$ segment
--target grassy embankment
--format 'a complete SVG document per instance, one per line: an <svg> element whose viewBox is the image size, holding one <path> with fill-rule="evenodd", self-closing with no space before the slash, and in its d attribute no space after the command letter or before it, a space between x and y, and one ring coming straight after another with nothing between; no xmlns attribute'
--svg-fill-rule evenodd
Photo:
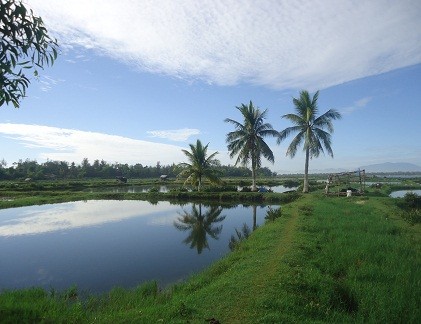
<svg viewBox="0 0 421 324"><path fill-rule="evenodd" d="M213 318L225 323L329 322L387 322L418 323L421 318L421 233L420 224L411 225L402 220L392 199L383 197L326 197L319 194L308 194L296 201L284 206L281 217L257 229L249 239L240 244L237 250L186 282L160 292L155 283L148 283L132 290L115 289L101 296L94 296L86 300L79 299L75 290L62 293L47 292L39 289L1 293L0 298L0 317L3 321L34 322L73 322L202 323Z"/></svg>

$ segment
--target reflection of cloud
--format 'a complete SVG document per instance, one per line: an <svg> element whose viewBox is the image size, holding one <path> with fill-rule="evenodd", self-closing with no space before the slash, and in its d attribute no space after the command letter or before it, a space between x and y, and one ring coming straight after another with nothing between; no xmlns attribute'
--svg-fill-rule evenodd
<svg viewBox="0 0 421 324"><path fill-rule="evenodd" d="M307 88L313 90L419 63L421 62L420 21L421 3L417 0L390 1L386 0L359 1L347 0L281 1L277 0L251 1L192 1L152 0L140 1L120 0L117 6L115 1L95 0L88 1L80 0L65 1L41 0L27 0L37 14L42 16L47 26L58 38L60 44L81 46L100 51L116 59L134 64L143 70L201 80L222 85L229 85L245 82L277 88Z"/></svg>
<svg viewBox="0 0 421 324"><path fill-rule="evenodd" d="M174 215L170 215L166 216L163 216L151 218L149 222L148 221L148 225L159 226L173 226L174 219Z"/></svg>
<svg viewBox="0 0 421 324"><path fill-rule="evenodd" d="M110 201L90 201L84 202L80 201L46 206L33 206L16 209L17 216L11 220L0 222L0 236L12 236L38 234L68 229L99 225L106 223L119 221L130 218L158 214L162 212L173 212L174 215L178 207L161 201L158 205L152 205L153 209L149 209L150 203L143 201ZM166 224L161 222L160 225Z"/></svg>
<svg viewBox="0 0 421 324"><path fill-rule="evenodd" d="M372 100L372 97L365 97L363 98L358 100L354 102L355 103L351 106L340 109L341 113L344 114L350 114L359 109L366 107L368 103Z"/></svg>
<svg viewBox="0 0 421 324"><path fill-rule="evenodd" d="M172 130L158 130L148 131L147 133L152 137L156 137L160 138L169 139L173 141L185 141L191 136L200 134L200 132L198 129L194 129L182 128L184 129Z"/></svg>

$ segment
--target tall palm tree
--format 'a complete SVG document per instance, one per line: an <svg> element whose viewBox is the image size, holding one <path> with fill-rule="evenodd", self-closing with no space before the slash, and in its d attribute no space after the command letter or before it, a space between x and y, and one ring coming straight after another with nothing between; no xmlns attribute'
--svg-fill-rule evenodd
<svg viewBox="0 0 421 324"><path fill-rule="evenodd" d="M308 91L304 90L300 92L300 99L293 98L293 103L295 107L296 114L288 114L281 116L292 122L294 126L288 127L279 133L278 144L291 134L297 133L288 147L286 154L293 158L297 152L297 148L303 143L303 150L305 153L305 172L303 188L303 192L307 193L309 189L308 177L309 159L317 157L326 150L331 157L333 157L333 152L331 146L331 134L334 130L332 120L340 119L341 115L337 110L331 109L317 117L318 111L317 103L319 92L318 90L311 99Z"/></svg>
<svg viewBox="0 0 421 324"><path fill-rule="evenodd" d="M271 124L264 122L268 110L261 111L250 101L249 105L241 104L241 106L236 107L241 113L244 119L243 124L234 120L228 118L224 121L235 125L235 131L229 132L226 137L227 146L230 153L231 158L238 154L235 165L241 163L244 167L251 161L252 181L252 190L257 191L256 182L256 171L261 165L261 158L262 156L274 164L274 156L272 151L264 140L265 137L270 136L276 137L280 134L272 128Z"/></svg>
<svg viewBox="0 0 421 324"><path fill-rule="evenodd" d="M207 155L207 151L209 143L205 146L203 146L200 140L197 140L196 145L190 144L190 151L182 150L182 151L187 157L190 163L181 163L179 164L183 169L178 176L183 177L187 177L185 184L189 182L195 186L197 186L197 190L200 191L202 184L203 178L207 178L213 183L219 183L220 179L217 171L212 168L214 166L219 165L219 161L214 158L219 152L215 152L208 156Z"/></svg>
<svg viewBox="0 0 421 324"><path fill-rule="evenodd" d="M210 249L207 238L209 236L217 241L222 230L222 225L214 226L217 223L222 222L225 218L225 216L220 216L223 209L219 206L211 206L206 212L202 213L202 204L200 204L198 209L194 203L191 212L189 213L184 210L178 219L174 221L174 225L178 230L185 231L189 231L189 234L183 242L186 244L190 244L190 248L196 248L199 255L204 248Z"/></svg>

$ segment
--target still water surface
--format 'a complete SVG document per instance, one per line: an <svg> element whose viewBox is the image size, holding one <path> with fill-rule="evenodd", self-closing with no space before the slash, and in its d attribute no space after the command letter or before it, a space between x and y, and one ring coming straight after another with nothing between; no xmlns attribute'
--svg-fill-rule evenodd
<svg viewBox="0 0 421 324"><path fill-rule="evenodd" d="M244 223L251 229L256 225L262 224L268 207L239 205L234 207L208 206L200 204L186 204L182 206L163 202L153 205L145 201L99 201L91 200L47 205L25 207L0 210L0 290L38 286L46 288L65 289L74 284L82 291L103 292L115 286L132 287L149 280L156 280L163 286L185 279L189 275L202 269L229 252L229 241L236 228L240 230Z"/></svg>
<svg viewBox="0 0 421 324"><path fill-rule="evenodd" d="M157 192L166 193L173 189L178 189L182 186L178 185L125 185L117 187L113 187L99 188L89 189L86 191L93 192L102 192L125 193L147 193L152 189L156 189L159 191ZM299 187L287 187L280 185L275 186L263 186L264 188L269 189L276 193L283 193L289 191L294 191ZM243 188L238 186L238 192ZM186 187L190 190L192 188Z"/></svg>
<svg viewBox="0 0 421 324"><path fill-rule="evenodd" d="M390 194L390 197L395 198L403 198L406 194L410 192L419 195L421 195L421 190L417 190L419 189L415 190L401 190L395 191Z"/></svg>

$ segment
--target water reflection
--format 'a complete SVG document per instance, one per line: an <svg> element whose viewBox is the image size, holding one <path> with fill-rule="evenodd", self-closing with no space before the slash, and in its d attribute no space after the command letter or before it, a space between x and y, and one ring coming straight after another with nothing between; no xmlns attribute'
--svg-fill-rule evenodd
<svg viewBox="0 0 421 324"><path fill-rule="evenodd" d="M0 289L15 289L39 286L46 288L65 289L76 284L81 291L102 292L115 286L132 287L149 280L157 280L162 287L183 279L195 272L199 271L226 254L229 250L228 243L232 234L236 235L236 229L243 234L242 229L244 222L251 230L264 222L268 206L211 206L189 203L182 206L161 201L154 205L144 201L122 201L91 200L66 203L5 209L0 210Z"/></svg>
<svg viewBox="0 0 421 324"><path fill-rule="evenodd" d="M107 223L120 221L135 217L151 215L150 202L126 201L99 201L92 200L88 201L83 201L16 208L1 211L0 230L0 236L8 236L31 235L72 229L84 227L96 226ZM153 207L153 213L169 211L175 209L171 205L165 204L158 204ZM17 210L21 211L19 214Z"/></svg>
<svg viewBox="0 0 421 324"><path fill-rule="evenodd" d="M243 223L241 230L237 230L239 229L235 228L235 234L231 235L231 237L228 245L230 250L232 251L237 247L240 242L248 238L252 232L249 226L245 223Z"/></svg>
<svg viewBox="0 0 421 324"><path fill-rule="evenodd" d="M402 198L408 193L413 193L419 195L421 195L421 190L417 189L413 190L401 190L395 191L390 194L390 197L395 198Z"/></svg>
<svg viewBox="0 0 421 324"><path fill-rule="evenodd" d="M180 231L188 231L189 233L187 237L182 242L188 245L189 243L191 249L196 248L198 253L201 254L204 248L210 249L207 237L209 236L213 239L217 240L222 230L223 226L222 225L216 226L214 224L222 222L225 218L225 216L220 216L223 209L219 206L210 206L206 212L202 212L202 204L193 204L190 213L183 209L183 211L173 225Z"/></svg>
<svg viewBox="0 0 421 324"><path fill-rule="evenodd" d="M231 237L228 246L231 251L232 251L237 247L240 242L246 239L250 236L251 232L257 229L257 208L256 204L251 206L252 212L252 216L253 220L252 224L252 230L245 222L240 230L236 228L235 229L235 234L231 235ZM246 207L250 208L251 207L245 206Z"/></svg>

